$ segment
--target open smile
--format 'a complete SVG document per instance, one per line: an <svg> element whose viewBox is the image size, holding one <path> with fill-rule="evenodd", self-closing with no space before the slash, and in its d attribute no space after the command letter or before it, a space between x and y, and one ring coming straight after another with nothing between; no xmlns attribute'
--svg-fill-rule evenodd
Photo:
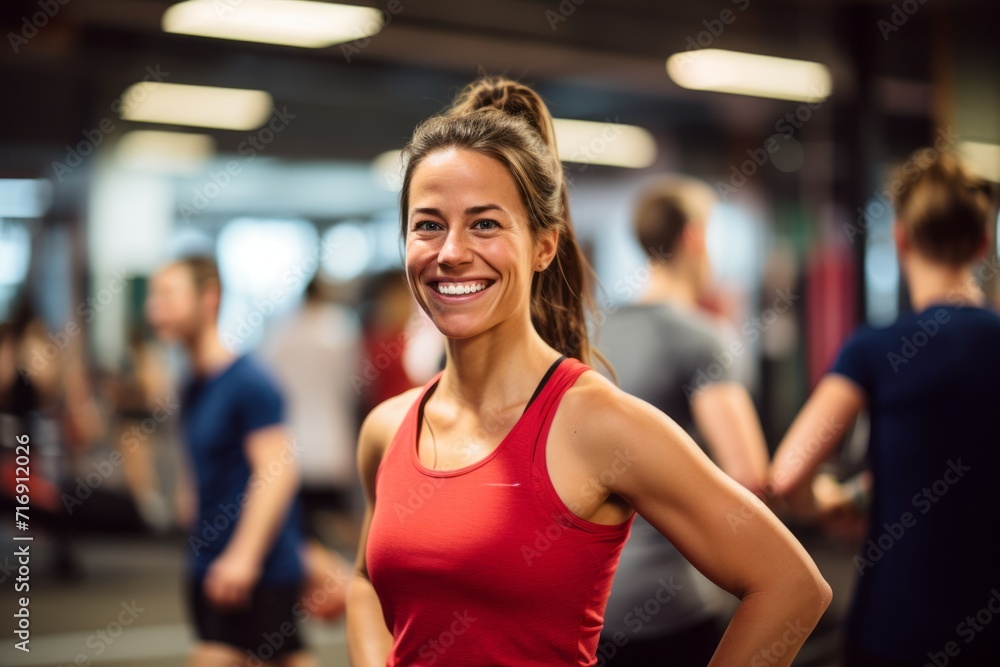
<svg viewBox="0 0 1000 667"><path fill-rule="evenodd" d="M454 281L450 280L432 281L428 283L434 295L445 302L467 301L477 298L494 284L494 280L477 279L477 280Z"/></svg>

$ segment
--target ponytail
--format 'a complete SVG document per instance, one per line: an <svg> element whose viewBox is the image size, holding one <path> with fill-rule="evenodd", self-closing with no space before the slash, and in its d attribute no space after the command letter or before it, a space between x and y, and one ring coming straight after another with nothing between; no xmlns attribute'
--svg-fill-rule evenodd
<svg viewBox="0 0 1000 667"><path fill-rule="evenodd" d="M601 355L591 348L585 315L594 309L592 290L595 274L577 244L569 213L567 185L559 159L551 114L539 95L529 87L503 77L483 77L469 84L447 111L422 123L403 152L405 167L401 197L401 232L405 237L410 183L415 167L432 152L451 147L476 151L498 160L508 169L515 181L528 214L528 221L534 234L554 229L559 233L556 254L549 266L534 275L531 288L531 317L533 325L545 342L563 354L589 364L594 356L610 368Z"/></svg>

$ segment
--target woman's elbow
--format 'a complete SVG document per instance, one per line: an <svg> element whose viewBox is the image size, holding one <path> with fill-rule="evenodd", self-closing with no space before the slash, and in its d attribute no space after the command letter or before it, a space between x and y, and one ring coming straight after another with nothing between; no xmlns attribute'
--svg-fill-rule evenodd
<svg viewBox="0 0 1000 667"><path fill-rule="evenodd" d="M796 592L796 606L803 617L809 619L810 624L815 625L823 615L830 605L833 598L833 592L831 586L813 566L811 572L807 573L798 581L793 584Z"/></svg>

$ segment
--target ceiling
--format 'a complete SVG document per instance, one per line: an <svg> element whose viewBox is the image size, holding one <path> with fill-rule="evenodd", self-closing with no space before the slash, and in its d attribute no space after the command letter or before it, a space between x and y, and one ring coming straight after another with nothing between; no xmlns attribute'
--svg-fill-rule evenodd
<svg viewBox="0 0 1000 667"><path fill-rule="evenodd" d="M297 118L270 154L293 159L368 160L383 151L401 146L418 121L444 106L460 86L481 71L507 74L537 85L557 116L636 123L681 142L715 143L721 134L749 131L775 117L785 103L727 95L697 93L680 89L665 75L664 58L701 40L715 47L818 60L832 68L837 94L849 95L856 85L860 68L889 83L919 90L931 80L934 31L941 3L921 7L884 40L877 21L891 19L893 2L776 1L660 2L624 0L399 0L401 9L360 51L347 54L341 46L312 50L170 35L160 30L160 17L171 3L160 0L72 0L17 53L6 46L0 50L0 77L15 103L3 105L4 122L0 124L0 169L7 172L47 168L52 156L106 119L115 124L114 135L129 127L110 109L123 90L156 67L174 82L264 88ZM5 35L22 29L24 17L39 12L38 0L13 0L0 7L0 27ZM948 2L958 18L997 11L997 2ZM214 131L220 151L234 150L247 133ZM716 20L726 8L736 17L726 26ZM982 40L982 48L996 50L993 40Z"/></svg>

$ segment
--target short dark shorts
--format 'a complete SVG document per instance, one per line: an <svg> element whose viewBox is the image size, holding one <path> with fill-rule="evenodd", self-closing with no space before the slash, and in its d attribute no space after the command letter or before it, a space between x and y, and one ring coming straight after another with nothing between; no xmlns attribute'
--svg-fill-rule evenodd
<svg viewBox="0 0 1000 667"><path fill-rule="evenodd" d="M262 661L272 660L304 650L299 619L304 612L300 603L301 585L280 585L258 584L252 592L249 606L241 609L222 609L215 606L205 595L202 580L192 577L187 580L187 601L198 639L202 641L225 644Z"/></svg>

